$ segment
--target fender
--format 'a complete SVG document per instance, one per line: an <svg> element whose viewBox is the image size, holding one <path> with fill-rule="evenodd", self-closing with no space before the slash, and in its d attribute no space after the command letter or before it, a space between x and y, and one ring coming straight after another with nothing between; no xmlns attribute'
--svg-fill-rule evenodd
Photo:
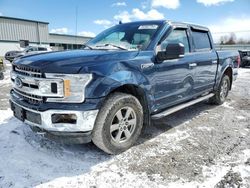
<svg viewBox="0 0 250 188"><path fill-rule="evenodd" d="M232 71L232 75L231 75L233 78L233 70L234 64L232 59L230 58L226 58L228 59L223 60L225 61L221 60L222 62L219 63L217 73L215 85L215 91L218 88L221 81L222 77L227 69L230 68Z"/></svg>
<svg viewBox="0 0 250 188"><path fill-rule="evenodd" d="M146 96L147 102L150 103L150 101L154 101L154 97L151 93L151 89L152 87L148 80L141 74L136 70L131 70L133 71L127 70L122 70L117 72L113 72L113 74L106 76L102 76L102 78L98 77L90 84L92 88L86 89L86 94L87 98L96 98L105 97L111 93L111 92L120 87L126 85L133 85L142 89L144 92ZM147 105L151 106L151 103Z"/></svg>

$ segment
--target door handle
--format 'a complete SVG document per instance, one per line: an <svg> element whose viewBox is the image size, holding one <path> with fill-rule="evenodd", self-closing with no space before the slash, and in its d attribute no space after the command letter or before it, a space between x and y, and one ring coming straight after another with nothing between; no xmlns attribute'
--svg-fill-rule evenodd
<svg viewBox="0 0 250 188"><path fill-rule="evenodd" d="M198 66L197 65L197 63L190 63L189 66L191 68Z"/></svg>
<svg viewBox="0 0 250 188"><path fill-rule="evenodd" d="M217 64L217 60L213 60L212 63L213 64Z"/></svg>

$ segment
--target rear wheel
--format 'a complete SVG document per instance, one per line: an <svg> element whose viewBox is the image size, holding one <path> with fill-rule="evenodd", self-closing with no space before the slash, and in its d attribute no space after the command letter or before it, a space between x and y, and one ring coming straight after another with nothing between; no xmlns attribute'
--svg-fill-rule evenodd
<svg viewBox="0 0 250 188"><path fill-rule="evenodd" d="M219 86L219 87L215 93L215 95L211 98L209 100L210 103L219 105L224 103L226 99L226 98L228 95L230 87L230 79L228 75L223 75L221 82Z"/></svg>
<svg viewBox="0 0 250 188"><path fill-rule="evenodd" d="M143 109L140 103L137 98L133 96L128 94L118 93L114 93L107 99L102 107L99 112L92 135L92 139L95 145L104 151L110 154L117 154L122 152L126 150L132 146L140 135L143 124Z"/></svg>

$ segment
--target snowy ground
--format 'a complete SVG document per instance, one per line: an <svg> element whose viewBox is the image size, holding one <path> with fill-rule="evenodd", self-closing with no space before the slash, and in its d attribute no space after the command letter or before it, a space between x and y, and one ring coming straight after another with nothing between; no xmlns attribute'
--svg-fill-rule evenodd
<svg viewBox="0 0 250 188"><path fill-rule="evenodd" d="M6 72L6 79L0 82L0 187L117 187L189 187L214 187L218 188L227 187L250 187L250 68L240 69L240 75L232 90L226 103L221 106L213 106L201 103L155 122L152 126L147 128L139 140L136 146L117 156L110 156L97 149L92 143L83 145L62 145L48 140L34 133L24 124L14 118L8 106L8 93L10 86L8 73L9 65Z"/></svg>

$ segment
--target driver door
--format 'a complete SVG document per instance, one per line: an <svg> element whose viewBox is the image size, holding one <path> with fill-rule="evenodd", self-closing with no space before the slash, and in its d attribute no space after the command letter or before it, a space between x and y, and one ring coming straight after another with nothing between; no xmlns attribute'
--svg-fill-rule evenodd
<svg viewBox="0 0 250 188"><path fill-rule="evenodd" d="M156 63L157 69L156 83L155 94L155 98L156 106L157 110L161 110L179 103L183 102L193 97L194 91L193 92L194 81L194 74L195 74L194 70L190 64L192 65L192 58L190 52L190 47L188 35L188 32L186 28L180 28L178 29L174 29L164 41L157 47L160 51L164 51L169 43L182 43L185 48L185 53L184 57L178 58L176 59L166 60L157 64Z"/></svg>

